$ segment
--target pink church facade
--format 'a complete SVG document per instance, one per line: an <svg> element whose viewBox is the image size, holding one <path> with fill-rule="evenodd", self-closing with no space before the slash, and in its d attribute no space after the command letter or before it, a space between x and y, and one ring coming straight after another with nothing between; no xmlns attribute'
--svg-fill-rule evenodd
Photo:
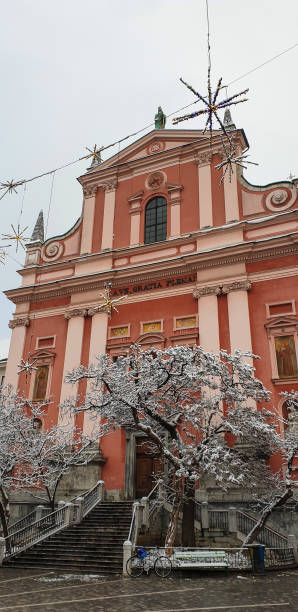
<svg viewBox="0 0 298 612"><path fill-rule="evenodd" d="M256 375L272 393L272 402L282 414L285 409L279 395L281 391L298 389L298 215L297 180L274 183L262 187L249 184L235 167L230 182L228 173L220 186L221 174L215 167L223 158L220 134L215 133L212 155L208 139L198 130L178 130L163 129L152 131L106 161L93 166L79 179L83 192L82 216L69 231L44 242L38 232L28 245L25 266L20 272L22 283L20 287L6 292L7 297L16 304L15 314L10 324L12 335L5 380L33 400L49 397L52 401L45 416L44 425L59 422L58 404L70 395L85 393L84 383L72 387L64 382L65 375L74 368L94 362L97 355L106 352L114 358L123 353L132 342L145 346L165 347L177 344L200 344L205 350L217 353L219 349L251 351L262 358L255 362ZM124 429L102 440L102 452L106 459L101 474L108 490L123 497L132 497L148 488L150 466L146 466L138 450L137 439ZM119 314L113 313L110 321L106 313L95 311L105 282L112 282L112 297L127 296L119 303ZM30 354L39 369L26 381L25 374L17 375L17 365ZM232 140L240 153L247 145L244 131L234 129ZM87 415L77 415L74 421L87 432L91 426Z"/></svg>

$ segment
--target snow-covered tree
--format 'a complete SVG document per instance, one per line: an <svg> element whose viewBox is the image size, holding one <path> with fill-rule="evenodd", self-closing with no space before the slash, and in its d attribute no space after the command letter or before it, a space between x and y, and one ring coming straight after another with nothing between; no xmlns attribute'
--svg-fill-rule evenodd
<svg viewBox="0 0 298 612"><path fill-rule="evenodd" d="M11 479L16 467L20 462L23 434L28 428L28 424L33 429L33 423L32 410L34 410L35 418L40 418L43 411L43 405L39 404L34 406L24 398L15 393L10 385L5 388L0 386L0 491L1 495L0 502L0 519L4 536L7 536L7 521L9 517L9 499L8 490L11 485Z"/></svg>
<svg viewBox="0 0 298 612"><path fill-rule="evenodd" d="M83 378L92 379L85 401L77 410L91 411L98 414L114 427L130 426L147 435L169 469L176 492L166 544L171 545L174 541L177 519L183 492L192 488L202 476L212 476L218 486L226 490L234 486L256 489L273 480L266 460L280 447L281 441L277 432L274 412L265 410L264 404L271 398L262 383L254 377L254 370L245 360L250 354L237 351L233 356L222 350L219 356L206 352L199 346L177 346L162 350L151 349L143 351L140 346L132 345L126 356L120 357L114 362L106 355L99 356L96 366L82 367L67 375L67 380L73 383Z"/></svg>
<svg viewBox="0 0 298 612"><path fill-rule="evenodd" d="M60 482L73 466L87 465L96 452L92 445L97 444L100 437L106 431L103 427L100 433L97 428L93 433L87 436L78 428L69 423L53 426L47 430L43 430L30 427L30 423L25 423L29 426L23 433L18 465L9 479L9 486L30 491L33 496L47 502L53 511L55 510L56 493Z"/></svg>
<svg viewBox="0 0 298 612"><path fill-rule="evenodd" d="M293 497L295 488L298 486L298 482L295 478L295 469L298 463L298 392L291 391L291 393L285 392L281 393L287 405L288 413L288 417L281 419L285 427L285 435L281 442L279 450L281 454L282 460L281 470L275 476L273 486L266 491L262 497L257 500L258 505L261 509L259 519L249 534L248 534L243 546L250 544L256 540L259 533L265 525L272 512L276 509L284 505Z"/></svg>
<svg viewBox="0 0 298 612"><path fill-rule="evenodd" d="M48 429L42 429L42 422L48 402L39 404L29 401L15 392L10 387L0 388L0 518L4 536L8 536L7 523L9 507L9 495L12 491L24 490L48 503L54 511L57 488L62 479L69 471L72 466L87 464L95 452L91 445L98 443L99 438L107 432L107 426L96 426L93 433L87 436L83 435L80 429L73 426L71 421L64 420L64 424L53 426Z"/></svg>

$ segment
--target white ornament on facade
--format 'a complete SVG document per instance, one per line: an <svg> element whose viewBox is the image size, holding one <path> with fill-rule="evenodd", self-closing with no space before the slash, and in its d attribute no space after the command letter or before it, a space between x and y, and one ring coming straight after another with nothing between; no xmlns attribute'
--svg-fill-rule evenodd
<svg viewBox="0 0 298 612"><path fill-rule="evenodd" d="M251 283L248 281L237 281L230 284L223 285L221 289L222 294L227 294L233 291L247 291L251 289Z"/></svg>
<svg viewBox="0 0 298 612"><path fill-rule="evenodd" d="M49 262L57 259L61 256L63 252L63 248L64 248L62 243L57 241L53 241L43 247L41 251L41 256L44 261Z"/></svg>
<svg viewBox="0 0 298 612"><path fill-rule="evenodd" d="M146 188L152 190L157 190L166 182L167 178L164 172L158 171L151 173L147 178L145 184Z"/></svg>
<svg viewBox="0 0 298 612"><path fill-rule="evenodd" d="M198 299L205 296L212 295L220 295L221 293L221 287L219 286L206 286L208 287L196 288L193 291L193 298Z"/></svg>
<svg viewBox="0 0 298 612"><path fill-rule="evenodd" d="M88 313L87 309L85 308L74 308L65 312L64 317L68 320L74 317L86 317Z"/></svg>
<svg viewBox="0 0 298 612"><path fill-rule="evenodd" d="M286 210L292 206L296 199L296 190L294 186L290 188L289 187L289 191L285 189L280 189L272 191L266 196L265 200L265 204L266 208L272 211L276 212L277 210L282 211Z"/></svg>
<svg viewBox="0 0 298 612"><path fill-rule="evenodd" d="M16 318L9 321L8 326L9 328L14 329L15 327L22 326L28 327L30 324L30 320L28 317L25 317L21 318Z"/></svg>

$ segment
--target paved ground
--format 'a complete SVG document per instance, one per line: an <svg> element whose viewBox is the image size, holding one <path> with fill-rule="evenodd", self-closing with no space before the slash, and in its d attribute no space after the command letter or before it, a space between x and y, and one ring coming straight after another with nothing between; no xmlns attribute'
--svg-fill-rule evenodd
<svg viewBox="0 0 298 612"><path fill-rule="evenodd" d="M153 574L138 579L115 577L111 578L40 571L0 568L0 611L13 610L17 612L45 611L98 612L198 612L202 611L227 612L272 612L276 611L297 612L298 608L297 588L298 580L298 570L290 570L267 573L264 577L254 577L248 574L226 576L222 574L196 574L193 578L175 577L161 579Z"/></svg>

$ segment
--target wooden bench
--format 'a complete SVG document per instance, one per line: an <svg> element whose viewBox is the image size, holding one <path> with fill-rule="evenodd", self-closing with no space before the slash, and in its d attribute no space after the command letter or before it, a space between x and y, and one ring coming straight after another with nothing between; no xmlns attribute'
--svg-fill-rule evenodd
<svg viewBox="0 0 298 612"><path fill-rule="evenodd" d="M174 567L178 569L226 569L227 571L229 565L227 555L224 551L218 550L198 550L182 551L176 550L171 559Z"/></svg>

